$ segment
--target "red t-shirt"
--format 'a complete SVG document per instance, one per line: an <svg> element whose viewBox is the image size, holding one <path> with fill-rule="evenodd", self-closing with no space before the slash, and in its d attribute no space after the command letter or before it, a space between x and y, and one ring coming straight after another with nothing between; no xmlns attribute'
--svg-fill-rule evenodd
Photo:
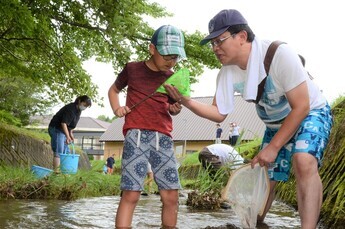
<svg viewBox="0 0 345 229"><path fill-rule="evenodd" d="M172 126L172 119L169 110L169 104L173 104L173 100L166 94L156 92L153 96L142 103L133 108L132 111L125 116L125 122L123 128L123 133L125 136L129 129L137 129L157 131L164 134L171 136ZM126 65L115 81L115 85L118 90L122 90L127 86L126 106L131 107L139 102L152 93L156 91L158 87L166 81L173 73L172 71L164 72L155 72L148 68L145 62L131 62Z"/></svg>

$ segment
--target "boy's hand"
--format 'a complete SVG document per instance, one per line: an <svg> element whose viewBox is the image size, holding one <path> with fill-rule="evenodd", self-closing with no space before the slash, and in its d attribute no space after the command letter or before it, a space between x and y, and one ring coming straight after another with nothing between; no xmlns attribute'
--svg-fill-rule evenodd
<svg viewBox="0 0 345 229"><path fill-rule="evenodd" d="M114 113L116 117L122 117L129 113L130 112L131 112L130 108L127 106L123 106L118 108L114 111Z"/></svg>
<svg viewBox="0 0 345 229"><path fill-rule="evenodd" d="M176 114L180 113L181 109L182 109L182 105L180 103L176 102L176 103L169 105L169 111L171 115L178 115Z"/></svg>

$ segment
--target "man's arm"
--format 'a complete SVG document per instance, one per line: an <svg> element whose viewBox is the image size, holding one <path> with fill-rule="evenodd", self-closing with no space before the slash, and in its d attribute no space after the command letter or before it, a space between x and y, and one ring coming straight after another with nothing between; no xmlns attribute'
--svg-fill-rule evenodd
<svg viewBox="0 0 345 229"><path fill-rule="evenodd" d="M199 116L210 120L216 122L220 123L220 122L224 121L227 116L227 115L220 114L216 104L216 101L214 97L213 102L212 104L208 104L202 103L192 99L189 97L182 96L179 92L174 86L167 84L164 85L164 86L170 97L171 97L175 100L189 109L194 113Z"/></svg>

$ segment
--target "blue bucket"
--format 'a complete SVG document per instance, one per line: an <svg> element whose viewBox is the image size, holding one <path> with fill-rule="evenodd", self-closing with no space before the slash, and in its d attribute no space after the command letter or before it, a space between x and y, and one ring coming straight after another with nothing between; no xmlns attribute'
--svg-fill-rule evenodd
<svg viewBox="0 0 345 229"><path fill-rule="evenodd" d="M34 165L32 165L31 170L36 177L40 179L50 175L53 173L53 170L46 168Z"/></svg>
<svg viewBox="0 0 345 229"><path fill-rule="evenodd" d="M80 155L76 154L75 153L74 145L75 144L71 143L72 147L72 154L68 154L64 153L60 154L60 169L61 173L66 174L76 174L78 169L78 164Z"/></svg>

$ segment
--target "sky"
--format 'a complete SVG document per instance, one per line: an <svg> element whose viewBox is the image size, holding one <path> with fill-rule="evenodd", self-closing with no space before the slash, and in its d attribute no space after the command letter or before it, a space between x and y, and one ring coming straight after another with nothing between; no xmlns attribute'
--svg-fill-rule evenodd
<svg viewBox="0 0 345 229"><path fill-rule="evenodd" d="M147 22L155 29L164 24L171 24L188 33L192 33L198 30L203 33L208 34L208 23L210 19L223 9L236 9L241 12L258 38L272 40L280 40L287 43L306 59L306 68L313 77L315 82L323 92L330 103L341 95L345 95L344 73L342 67L345 52L345 48L343 22L345 22L345 16L342 5L342 1L334 0L327 1L321 0L287 0L283 1L277 0L214 0L210 1L188 0L150 0L158 3L175 16L169 18L155 19ZM100 97L104 97L104 108L94 105L82 113L82 116L97 118L100 114L112 118L113 114L108 101L107 92L116 77L110 64L100 63L91 60L84 63L84 67L92 77L92 81L98 85ZM201 96L214 96L218 70L208 70L198 77L199 83L192 85L192 97ZM120 99L121 105L125 103L124 99Z"/></svg>

